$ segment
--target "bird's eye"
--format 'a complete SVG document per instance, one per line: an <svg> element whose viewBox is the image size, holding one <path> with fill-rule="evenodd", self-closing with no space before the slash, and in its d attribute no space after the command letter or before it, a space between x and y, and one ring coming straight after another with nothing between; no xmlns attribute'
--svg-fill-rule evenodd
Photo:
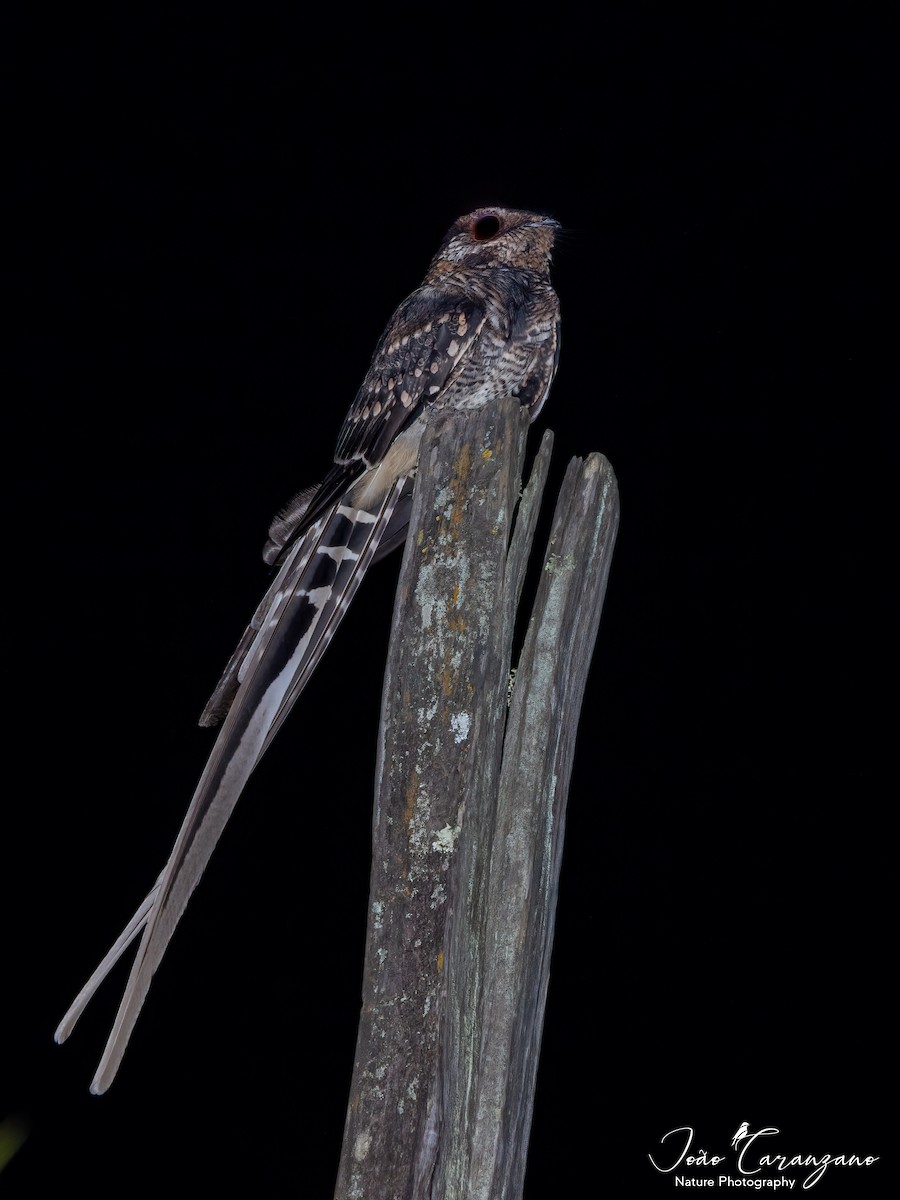
<svg viewBox="0 0 900 1200"><path fill-rule="evenodd" d="M472 235L476 241L487 241L498 233L501 227L501 223L498 217L492 214L488 214L475 221L472 227Z"/></svg>

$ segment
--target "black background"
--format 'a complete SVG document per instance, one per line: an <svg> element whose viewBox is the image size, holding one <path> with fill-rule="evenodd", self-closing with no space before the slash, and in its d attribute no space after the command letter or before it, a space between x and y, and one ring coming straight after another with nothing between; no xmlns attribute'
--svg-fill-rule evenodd
<svg viewBox="0 0 900 1200"><path fill-rule="evenodd" d="M571 455L604 451L619 476L623 518L580 728L526 1196L670 1194L674 1183L647 1163L666 1130L692 1124L699 1146L725 1155L738 1124L778 1126L781 1152L891 1154L880 1091L888 1074L887 822L893 800L886 583L895 540L889 519L887 385L875 357L888 335L880 279L887 250L891 56L883 28L829 5L786 25L782 6L662 16L638 5L581 23L559 13L486 9L302 16L41 18L6 36L5 264L13 370L5 404L7 768L2 840L3 964L0 1112L31 1132L0 1178L0 1194L31 1197L60 1184L98 1196L152 1196L173 1185L265 1196L331 1196L352 1062L366 906L375 738L397 556L375 568L314 681L250 784L165 959L113 1090L99 1100L86 1092L126 976L120 968L63 1050L50 1042L58 1018L164 863L211 740L194 721L269 577L258 555L272 511L327 468L338 428L386 318L420 279L445 229L457 215L490 202L551 212L567 228L553 268L564 316L561 372L538 426L556 430L552 494ZM819 1194L876 1195L890 1176L884 1160L867 1172L831 1172Z"/></svg>

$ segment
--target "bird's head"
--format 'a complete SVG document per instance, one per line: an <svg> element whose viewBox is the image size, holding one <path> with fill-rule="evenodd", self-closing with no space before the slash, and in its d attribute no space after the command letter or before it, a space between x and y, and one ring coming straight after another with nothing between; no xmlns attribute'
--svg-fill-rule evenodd
<svg viewBox="0 0 900 1200"><path fill-rule="evenodd" d="M548 271L555 238L560 226L553 218L534 213L497 207L485 207L459 218L448 230L432 263L432 270L445 270L455 265L471 269L502 267L533 270L544 273Z"/></svg>

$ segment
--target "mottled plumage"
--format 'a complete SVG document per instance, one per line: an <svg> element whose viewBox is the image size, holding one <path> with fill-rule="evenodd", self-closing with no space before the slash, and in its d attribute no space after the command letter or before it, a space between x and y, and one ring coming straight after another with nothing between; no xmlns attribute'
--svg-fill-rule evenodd
<svg viewBox="0 0 900 1200"><path fill-rule="evenodd" d="M144 930L125 992L91 1091L104 1092L115 1075L154 972L245 783L314 670L370 563L404 540L425 415L430 407L476 408L512 394L536 416L545 401L556 367L559 345L558 301L549 281L549 263L557 226L552 219L521 211L487 207L461 218L449 229L420 287L399 306L378 343L365 379L343 422L332 467L319 485L299 493L273 520L263 558L279 571L242 638L200 719L203 725L223 723L168 862L148 896L70 1008L56 1032L57 1041L65 1040L96 988L127 947Z"/></svg>

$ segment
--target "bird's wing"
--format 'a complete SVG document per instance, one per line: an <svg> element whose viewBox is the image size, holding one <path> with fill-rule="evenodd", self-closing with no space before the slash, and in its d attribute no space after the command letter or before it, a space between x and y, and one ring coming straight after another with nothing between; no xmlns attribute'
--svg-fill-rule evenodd
<svg viewBox="0 0 900 1200"><path fill-rule="evenodd" d="M486 323L484 306L464 294L456 296L428 285L418 289L398 308L378 344L363 383L346 416L338 438L334 465L317 489L300 492L272 522L263 556L271 565L282 561L286 550L351 483L369 469L382 462L399 435L419 416L426 405L436 403L458 377Z"/></svg>
<svg viewBox="0 0 900 1200"><path fill-rule="evenodd" d="M272 520L263 553L264 562L282 567L247 626L200 717L199 725L216 725L225 717L246 672L251 647L259 647L258 635L275 595L281 592L284 567L289 551L316 519L368 469L382 461L390 446L421 412L426 403L435 401L456 380L485 324L485 310L466 295L453 299L431 287L420 287L398 308L372 356L371 365L338 435L334 466L317 487L308 487L293 498ZM401 544L406 533L412 487L398 501L376 554L379 559Z"/></svg>
<svg viewBox="0 0 900 1200"><path fill-rule="evenodd" d="M487 315L482 304L469 296L425 285L412 294L397 310L377 346L365 380L347 414L337 441L336 464L350 463L359 458L371 464L382 460L390 444L426 403L434 403L455 380L484 327Z"/></svg>
<svg viewBox="0 0 900 1200"><path fill-rule="evenodd" d="M143 934L115 1021L91 1088L96 1094L105 1091L114 1078L154 973L177 924L249 776L316 665L390 524L398 498L403 494L407 481L403 476L393 484L376 513L335 503L294 545L267 599L266 611L244 657L241 682L195 792L170 857L155 886L60 1023L56 1040L65 1040L99 983L143 927Z"/></svg>
<svg viewBox="0 0 900 1200"><path fill-rule="evenodd" d="M263 553L265 562L282 567L240 640L200 718L201 726L215 726L225 717L247 668L249 649L258 644L258 634L274 599L283 586L284 563L291 548L317 517L367 471L383 460L389 447L421 412L425 405L438 399L459 375L485 323L484 308L464 295L449 301L446 293L422 286L400 306L378 344L364 382L348 412L339 435L334 465L320 485L300 491L272 520ZM411 484L394 507L390 526L381 539L376 558L382 557L404 541L411 500Z"/></svg>

